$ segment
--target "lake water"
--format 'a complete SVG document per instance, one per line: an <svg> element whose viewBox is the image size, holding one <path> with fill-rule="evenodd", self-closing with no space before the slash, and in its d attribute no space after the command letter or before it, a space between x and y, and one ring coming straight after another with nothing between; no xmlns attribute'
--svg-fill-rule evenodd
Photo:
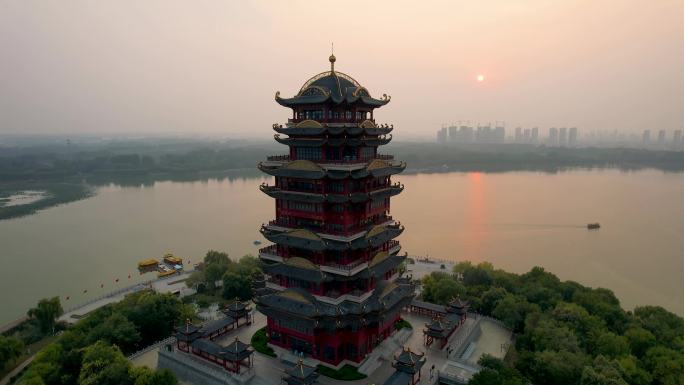
<svg viewBox="0 0 684 385"><path fill-rule="evenodd" d="M405 185L405 192L392 200L392 215L407 227L400 239L408 254L456 260L489 261L506 270L523 272L538 264L565 279L571 279L590 286L602 286L614 290L627 308L642 304L658 304L680 314L684 314L684 191L684 174L669 174L658 171L621 172L614 170L575 171L552 174L530 172L421 174L395 177ZM137 261L171 251L196 263L208 249L224 250L234 257L258 251L252 241L263 240L258 231L260 225L274 217L275 202L257 189L268 178L186 182L160 182L136 187L104 186L92 198L49 209L34 215L0 222L0 323L17 318L42 297L61 296L65 308L125 285L154 276L138 276L136 269ZM586 231L587 222L601 222L600 231Z"/></svg>

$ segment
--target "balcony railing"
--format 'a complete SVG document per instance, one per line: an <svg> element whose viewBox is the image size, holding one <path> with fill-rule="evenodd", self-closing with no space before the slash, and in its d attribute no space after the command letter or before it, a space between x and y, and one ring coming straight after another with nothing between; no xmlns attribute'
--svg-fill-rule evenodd
<svg viewBox="0 0 684 385"><path fill-rule="evenodd" d="M343 296L362 297L370 292L374 289L374 285L369 285L367 290L356 289L352 289L344 291L337 289L325 289L323 290L311 288L304 289L308 291L314 295L327 297L333 299L337 299ZM265 281L271 284L275 288L279 290L290 288L295 288L299 286L296 286L289 285L285 282L283 282L275 277L268 277Z"/></svg>
<svg viewBox="0 0 684 385"><path fill-rule="evenodd" d="M360 266L367 263L366 259L361 258L346 264L342 264L324 261L319 263L315 261L313 262L318 264L322 267L326 267L340 270L348 272L351 271ZM259 249L259 254L267 254L278 257L283 260L285 260L288 258L282 256L277 249L277 245L274 244L263 248Z"/></svg>
<svg viewBox="0 0 684 385"><path fill-rule="evenodd" d="M347 157L343 159L337 159L331 160L325 159L308 159L313 162L321 164L340 165L345 165L359 163L365 163L369 162L373 160L383 160L390 161L394 160L394 155L384 154L377 154L375 157L366 159L354 157ZM267 161L289 162L290 161L297 160L287 155L273 155L267 157Z"/></svg>
<svg viewBox="0 0 684 385"><path fill-rule="evenodd" d="M373 221L344 230L339 230L331 225L324 225L319 228L309 230L326 234L337 235L352 235L367 230L376 225L382 224L394 220L392 216L384 215ZM285 219L276 219L268 222L268 226L276 226L288 228L298 228L302 227Z"/></svg>
<svg viewBox="0 0 684 385"><path fill-rule="evenodd" d="M375 124L375 119L366 118L366 117L358 119L357 120L355 116L349 119L345 118L328 118L316 119L320 123L361 123L367 120L371 121ZM301 118L288 118L287 122L291 124L295 124L305 120L308 118L303 117ZM312 119L311 117L308 119Z"/></svg>

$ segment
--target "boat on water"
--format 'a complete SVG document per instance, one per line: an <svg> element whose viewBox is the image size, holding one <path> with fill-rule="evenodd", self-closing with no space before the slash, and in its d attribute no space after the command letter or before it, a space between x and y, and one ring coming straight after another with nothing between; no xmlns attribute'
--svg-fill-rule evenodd
<svg viewBox="0 0 684 385"><path fill-rule="evenodd" d="M163 258L163 261L167 264L172 265L170 266L182 265L183 261L182 258L174 256L172 253L166 253Z"/></svg>
<svg viewBox="0 0 684 385"><path fill-rule="evenodd" d="M260 245L262 242L258 240L256 240L252 243L255 245Z"/></svg>
<svg viewBox="0 0 684 385"><path fill-rule="evenodd" d="M146 269L156 267L159 263L159 261L155 259L151 258L150 259L146 259L139 262L138 264L138 268L141 269Z"/></svg>
<svg viewBox="0 0 684 385"><path fill-rule="evenodd" d="M177 273L177 271L173 269L168 269L165 271L160 271L156 274L159 278L168 276L173 275Z"/></svg>
<svg viewBox="0 0 684 385"><path fill-rule="evenodd" d="M596 230L601 228L599 227L601 227L599 223L590 223L588 224L587 225L587 229L592 230Z"/></svg>

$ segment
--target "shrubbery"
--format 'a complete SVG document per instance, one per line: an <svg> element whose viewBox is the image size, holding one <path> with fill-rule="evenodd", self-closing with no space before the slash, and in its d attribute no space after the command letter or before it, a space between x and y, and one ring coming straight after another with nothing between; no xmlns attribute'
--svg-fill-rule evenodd
<svg viewBox="0 0 684 385"><path fill-rule="evenodd" d="M467 262L456 265L452 274L434 273L423 279L423 296L426 301L445 304L454 296L471 301L471 310L498 318L518 334L507 364L490 357L483 358L482 365L485 369L473 378L472 384L522 384L526 383L568 385L609 384L664 385L684 384L684 319L660 307L654 306L637 307L633 312L623 311L618 300L610 290L588 288L571 281L562 282L556 276L537 266L525 274L519 275L496 269L489 263L476 265Z"/></svg>
<svg viewBox="0 0 684 385"><path fill-rule="evenodd" d="M171 294L158 294L151 291L141 291L127 296L122 301L100 308L62 333L55 342L42 349L19 381L19 385L42 384L46 385L79 384L83 385L96 384L125 384L135 385L142 384L173 385L177 383L173 375L165 371L155 372L145 368L133 368L124 355L132 353L141 348L171 335L174 325L180 324L184 319L194 317L194 310L191 306L184 304Z"/></svg>

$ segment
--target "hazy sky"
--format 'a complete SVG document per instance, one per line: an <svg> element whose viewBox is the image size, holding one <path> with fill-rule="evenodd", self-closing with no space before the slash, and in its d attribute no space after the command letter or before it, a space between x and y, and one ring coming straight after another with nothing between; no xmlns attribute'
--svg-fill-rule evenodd
<svg viewBox="0 0 684 385"><path fill-rule="evenodd" d="M374 95L390 94L393 102L376 113L376 120L395 124L397 135L432 135L443 122L505 120L508 126L577 126L582 130L601 129L684 128L684 83L684 0L639 0L310 1L106 0L0 0L0 133L209 133L269 138L272 124L289 118L290 112L273 101L277 89L286 97L295 94L306 79L329 68L330 41L335 41L336 69L352 75ZM484 83L475 81L478 74L485 75Z"/></svg>

